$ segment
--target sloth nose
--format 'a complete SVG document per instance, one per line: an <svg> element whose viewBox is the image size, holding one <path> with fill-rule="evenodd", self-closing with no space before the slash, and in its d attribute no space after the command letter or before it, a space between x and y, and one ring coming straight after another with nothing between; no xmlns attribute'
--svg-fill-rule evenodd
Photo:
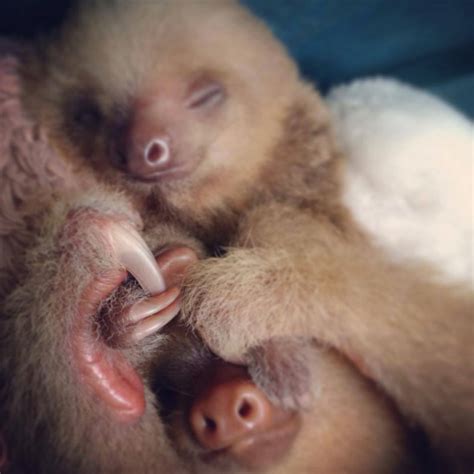
<svg viewBox="0 0 474 474"><path fill-rule="evenodd" d="M155 138L149 142L145 148L144 153L144 161L151 167L161 166L165 164L169 161L170 157L170 151L168 143L165 139Z"/></svg>
<svg viewBox="0 0 474 474"><path fill-rule="evenodd" d="M171 139L165 134L151 137L144 140L136 139L132 141L127 157L126 165L128 173L137 178L148 179L153 179L172 167L172 158Z"/></svg>
<svg viewBox="0 0 474 474"><path fill-rule="evenodd" d="M192 407L190 415L190 423L194 434L200 444L205 448L215 450L227 448L267 428L272 423L272 406L262 392L248 379L237 378L215 385L202 395Z"/></svg>

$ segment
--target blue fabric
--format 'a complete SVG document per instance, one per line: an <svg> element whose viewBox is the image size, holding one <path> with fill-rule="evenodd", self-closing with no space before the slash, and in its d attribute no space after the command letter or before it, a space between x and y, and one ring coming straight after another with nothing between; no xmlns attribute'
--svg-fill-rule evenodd
<svg viewBox="0 0 474 474"><path fill-rule="evenodd" d="M362 76L382 74L394 76L427 89L443 97L474 117L474 0L260 0L243 0L247 5L270 24L275 34L286 43L292 53L298 60L305 75L315 81L324 92L331 85Z"/></svg>
<svg viewBox="0 0 474 474"><path fill-rule="evenodd" d="M446 98L469 114L474 117L474 0L241 0L268 22L276 34L284 41L299 62L304 73L318 84L323 91L332 85L358 77L379 74L391 75L428 89ZM71 0L0 0L0 33L30 35L58 22Z"/></svg>

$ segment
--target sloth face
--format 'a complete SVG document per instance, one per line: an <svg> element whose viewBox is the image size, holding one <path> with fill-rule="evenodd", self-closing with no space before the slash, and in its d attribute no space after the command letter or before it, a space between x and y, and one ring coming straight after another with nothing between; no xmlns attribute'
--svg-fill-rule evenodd
<svg viewBox="0 0 474 474"><path fill-rule="evenodd" d="M46 127L52 140L67 158L80 165L88 165L103 177L145 195L158 191L173 205L182 208L192 204L194 210L219 207L221 203L245 192L249 182L255 179L281 133L282 122L300 84L295 66L282 46L258 20L232 2L211 0L192 2L179 0L180 9L170 2L97 2L79 11L65 27L58 39L52 41L42 58L25 76L36 80L27 81L27 104Z"/></svg>

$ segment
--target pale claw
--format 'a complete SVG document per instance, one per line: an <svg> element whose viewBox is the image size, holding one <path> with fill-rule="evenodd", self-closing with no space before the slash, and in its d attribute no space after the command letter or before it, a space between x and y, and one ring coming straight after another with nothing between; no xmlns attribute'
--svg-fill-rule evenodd
<svg viewBox="0 0 474 474"><path fill-rule="evenodd" d="M141 287L152 296L133 305L124 311L123 316L127 328L125 340L125 344L134 344L160 330L173 319L177 316L181 308L179 297L180 290L173 286L170 290L166 289L167 285L180 285L185 271L189 266L197 260L195 252L188 248L182 247L167 250L156 259L139 233L130 223L120 222L110 222L108 228L108 239L114 251L115 256L119 263L133 275Z"/></svg>
<svg viewBox="0 0 474 474"><path fill-rule="evenodd" d="M153 295L161 293L166 290L165 280L153 254L137 230L130 224L124 222L110 221L108 228L109 241L115 252L116 257L122 266L128 270L135 278L144 290Z"/></svg>
<svg viewBox="0 0 474 474"><path fill-rule="evenodd" d="M160 312L170 305L178 298L180 291L178 288L172 288L158 295L150 297L135 304L128 308L125 318L131 323L138 323L143 320Z"/></svg>
<svg viewBox="0 0 474 474"><path fill-rule="evenodd" d="M132 332L130 336L132 342L136 343L155 333L159 331L167 324L177 316L181 308L179 303L174 303L165 310L160 314L150 317L139 323L137 325Z"/></svg>
<svg viewBox="0 0 474 474"><path fill-rule="evenodd" d="M122 340L125 345L132 345L137 343L160 330L177 316L181 308L179 296L181 291L177 288L172 288L160 294L149 297L134 304L125 310L123 315L124 319L124 323L127 328Z"/></svg>

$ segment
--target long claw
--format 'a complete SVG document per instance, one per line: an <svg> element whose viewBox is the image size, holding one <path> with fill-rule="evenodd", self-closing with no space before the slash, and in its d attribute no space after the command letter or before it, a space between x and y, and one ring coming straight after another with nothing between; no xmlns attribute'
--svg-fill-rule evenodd
<svg viewBox="0 0 474 474"><path fill-rule="evenodd" d="M127 310L125 317L129 323L137 323L163 310L172 304L179 296L180 292L178 288L172 288L160 294L141 301L133 305Z"/></svg>
<svg viewBox="0 0 474 474"><path fill-rule="evenodd" d="M178 315L181 308L179 299L177 299L165 309L155 315L142 320L134 328L129 337L132 342L138 342L161 329Z"/></svg>
<svg viewBox="0 0 474 474"><path fill-rule="evenodd" d="M166 289L165 281L154 256L137 230L131 224L120 222L111 222L108 228L109 232L110 242L114 249L118 260L135 278L143 289L153 295L161 293Z"/></svg>

